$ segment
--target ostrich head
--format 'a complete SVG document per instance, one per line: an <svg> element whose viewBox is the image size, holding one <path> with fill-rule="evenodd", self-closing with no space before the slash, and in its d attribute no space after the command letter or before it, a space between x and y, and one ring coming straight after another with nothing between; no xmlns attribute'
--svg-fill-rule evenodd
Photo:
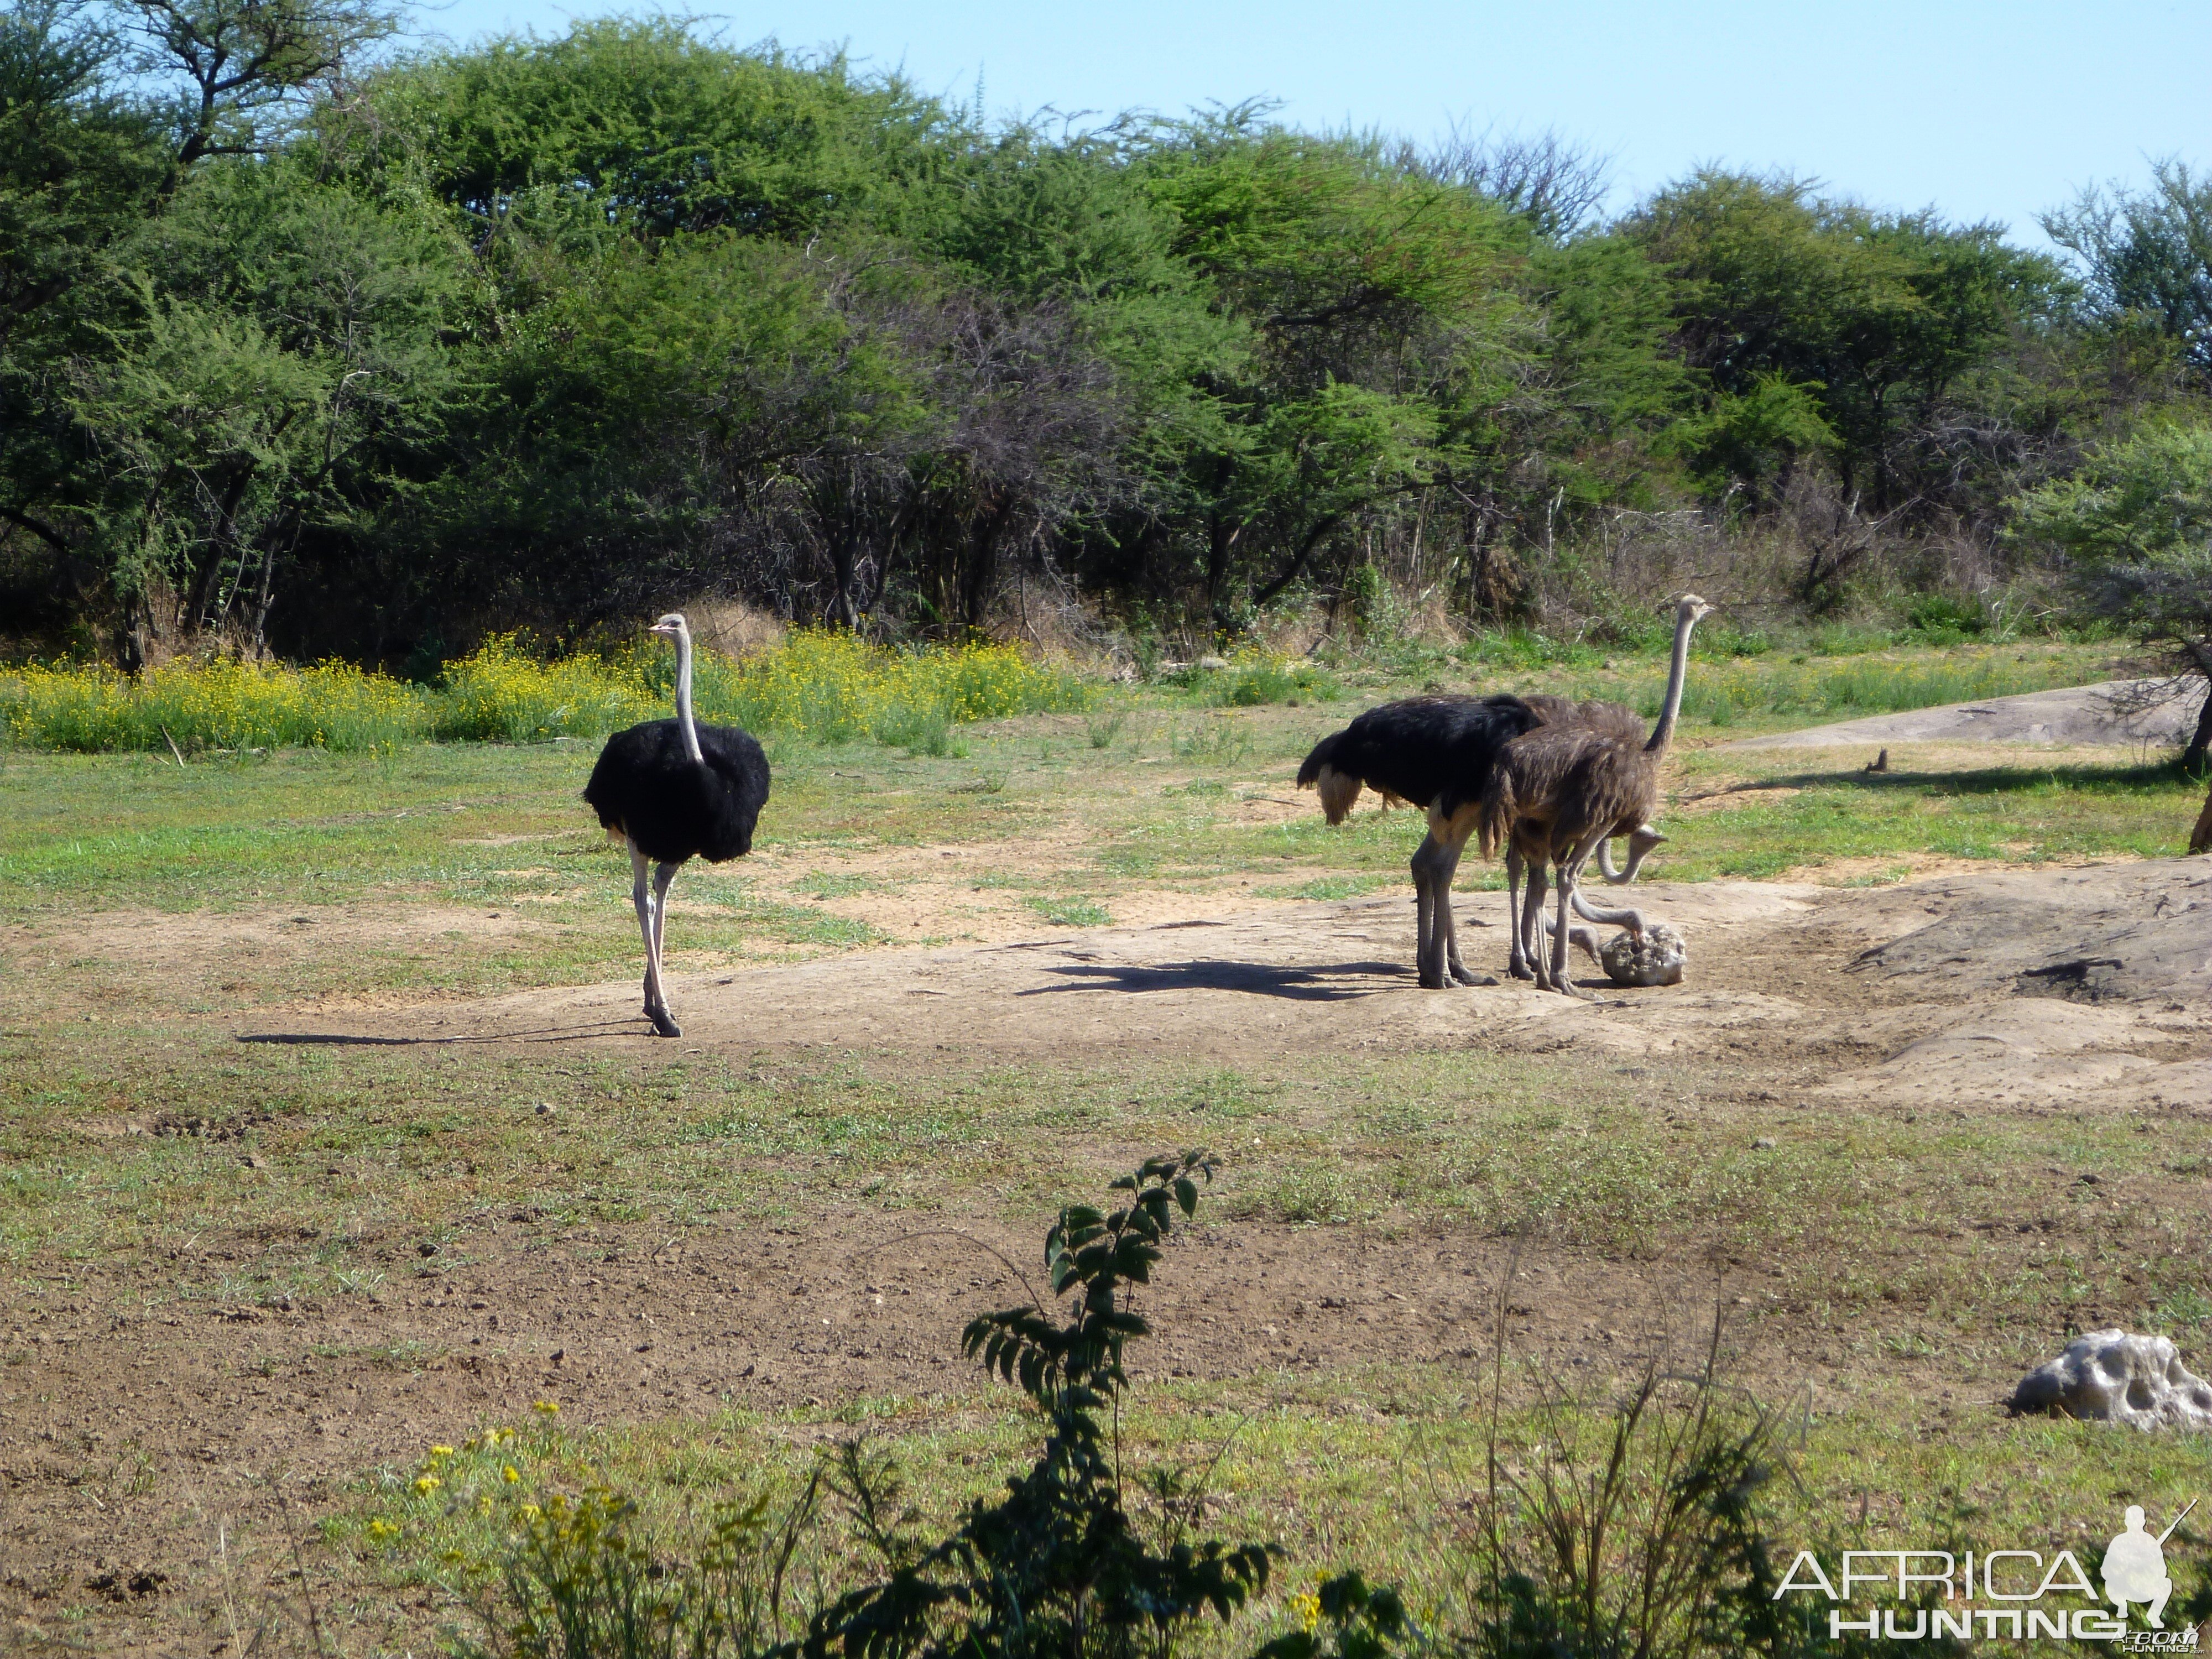
<svg viewBox="0 0 2212 1659"><path fill-rule="evenodd" d="M648 633L679 641L688 638L688 626L684 617L680 613L671 612L663 616L647 629Z"/></svg>
<svg viewBox="0 0 2212 1659"><path fill-rule="evenodd" d="M1685 593L1680 597L1676 605L1678 622L1694 623L1711 614L1717 607L1694 593Z"/></svg>

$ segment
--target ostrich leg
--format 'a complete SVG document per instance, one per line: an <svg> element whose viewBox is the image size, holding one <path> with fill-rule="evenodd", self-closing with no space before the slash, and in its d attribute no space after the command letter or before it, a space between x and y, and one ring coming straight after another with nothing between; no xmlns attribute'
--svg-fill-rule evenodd
<svg viewBox="0 0 2212 1659"><path fill-rule="evenodd" d="M643 987L644 1014L659 1030L661 1016L657 1012L662 1002L658 975L655 922L655 905L652 890L650 860L632 842L629 845L633 867L633 898L646 955L646 967Z"/></svg>
<svg viewBox="0 0 2212 1659"><path fill-rule="evenodd" d="M1453 981L1468 987L1496 985L1499 982L1494 975L1474 973L1465 967L1457 945L1455 913L1450 889L1468 836L1475 823L1473 811L1464 811L1449 829L1448 838L1439 844L1446 859L1436 878L1437 915L1445 939L1445 969Z"/></svg>
<svg viewBox="0 0 2212 1659"><path fill-rule="evenodd" d="M1567 975L1567 960L1571 935L1570 910L1575 901L1579 875L1606 833L1603 827L1587 833L1558 863L1559 895L1557 930L1549 942L1553 984L1548 988L1562 994L1586 1000L1589 994L1573 986Z"/></svg>
<svg viewBox="0 0 2212 1659"><path fill-rule="evenodd" d="M659 1036L669 1037L681 1036L681 1030L667 1007L662 969L665 924L668 890L680 866L678 862L659 862L654 868L653 887L653 926L650 944L653 996L647 1012Z"/></svg>
<svg viewBox="0 0 2212 1659"><path fill-rule="evenodd" d="M1522 889L1524 875L1524 863L1516 842L1509 835L1504 858L1509 896L1508 920L1510 937L1508 967L1509 976L1521 981L1534 978L1524 938L1522 924Z"/></svg>
<svg viewBox="0 0 2212 1659"><path fill-rule="evenodd" d="M1444 855L1437 842L1433 817L1431 830L1411 857L1410 866L1416 893L1417 919L1417 978L1421 989L1443 988L1444 980L1442 948L1437 914L1436 869Z"/></svg>
<svg viewBox="0 0 2212 1659"><path fill-rule="evenodd" d="M1543 944L1542 908L1547 890L1546 862L1533 857L1526 860L1527 885L1521 913L1515 921L1517 941L1529 966L1528 976L1539 989L1550 989L1548 953Z"/></svg>
<svg viewBox="0 0 2212 1659"><path fill-rule="evenodd" d="M665 928L667 892L682 864L663 862L655 866L654 891L655 896L653 952L656 963L661 959L665 951Z"/></svg>

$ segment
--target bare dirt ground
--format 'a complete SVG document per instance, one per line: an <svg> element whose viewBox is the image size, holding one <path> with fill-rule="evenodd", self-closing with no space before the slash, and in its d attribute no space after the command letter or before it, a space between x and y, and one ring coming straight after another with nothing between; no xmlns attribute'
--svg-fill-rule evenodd
<svg viewBox="0 0 2212 1659"><path fill-rule="evenodd" d="M1654 884L1637 890L1638 908L1682 927L1692 940L1693 969L1684 986L1626 992L1590 975L1579 1003L1512 984L1464 994L1421 994L1413 988L1411 905L1403 898L1235 907L1229 915L1047 936L999 945L873 952L784 968L672 977L687 1052L833 1047L1014 1058L1159 1045L1190 1057L1477 1044L1513 1051L1661 1054L1723 1042L1781 1053L1839 1039L1885 1057L1823 1086L1860 1091L1901 1076L1947 1104L2067 1099L2088 1088L2110 1102L2212 1100L2212 1064L2155 1056L2212 1032L2212 867L2180 860L1966 876L1856 891L1771 883ZM648 1044L634 986L619 982L240 1030L241 1042L324 1044ZM1497 897L1461 896L1462 927L1471 959L1503 951Z"/></svg>
<svg viewBox="0 0 2212 1659"><path fill-rule="evenodd" d="M1686 984L1570 1001L1516 986L1430 994L1413 986L1411 906L1403 896L1330 903L1224 902L1216 915L978 945L877 951L793 966L676 976L686 1054L861 1050L933 1061L1161 1053L1201 1059L1422 1048L1586 1057L1641 1077L1640 1063L1696 1060L1715 1099L1898 1098L1923 1110L2106 1104L2212 1112L2212 862L2197 860L1948 877L1866 891L1746 882L1644 887L1638 903L1686 931L1693 957ZM988 1260L955 1281L919 1271L917 1247L857 1202L781 1231L695 1229L679 1243L641 1228L599 1230L599 1261L549 1249L532 1216L494 1217L470 1242L467 1267L365 1298L150 1314L139 1304L149 1264L128 1258L83 1264L73 1299L58 1308L0 1295L12 1365L0 1374L0 1583L23 1607L82 1583L118 1604L100 1651L210 1651L216 1599L164 1598L204 1560L217 1516L301 1528L280 1493L308 1505L345 1478L557 1395L574 1420L615 1423L714 1404L791 1407L912 1386L917 1368L956 1392L971 1385L954 1342L965 1316L1019 1289ZM1255 1220L1197 1236L1158 1303L1169 1336L1141 1357L1152 1374L1228 1376L1394 1362L1464 1364L1480 1352L1503 1305L1516 1343L1563 1364L1650 1346L1686 1305L1683 1264L1620 1260L1453 1231L1295 1228ZM476 1000L227 1017L240 1043L398 1047L432 1054L455 1045L653 1051L629 981ZM178 971L246 934L278 951L322 924L275 915L182 922L146 952L150 972ZM1834 1381L1823 1326L1780 1315L1766 1332L1770 1373ZM1459 900L1469 960L1503 954L1495 894ZM413 1252L404 1220L386 1218L362 1243L398 1263ZM1024 1261L1027 1235L963 1219L959 1230ZM400 929L499 925L510 918L422 913ZM1932 1379L1933 1411L1992 1379ZM271 1237L230 1241L236 1257L287 1247Z"/></svg>

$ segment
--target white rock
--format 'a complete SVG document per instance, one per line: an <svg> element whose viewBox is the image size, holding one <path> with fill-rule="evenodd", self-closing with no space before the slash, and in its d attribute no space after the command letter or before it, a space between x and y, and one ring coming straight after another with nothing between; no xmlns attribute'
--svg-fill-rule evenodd
<svg viewBox="0 0 2212 1659"><path fill-rule="evenodd" d="M2159 1428L2212 1429L2212 1384L2191 1373L2181 1362L2174 1342L2163 1336L2131 1334L2117 1328L2087 1333L2073 1340L2062 1355L2030 1372L2018 1385L2010 1405L2014 1411L2119 1422L2146 1430Z"/></svg>
<svg viewBox="0 0 2212 1659"><path fill-rule="evenodd" d="M1649 987L1680 983L1686 961L1686 941L1680 931L1664 922L1648 923L1641 938L1624 932L1606 941L1599 953L1601 963L1610 978L1617 984Z"/></svg>

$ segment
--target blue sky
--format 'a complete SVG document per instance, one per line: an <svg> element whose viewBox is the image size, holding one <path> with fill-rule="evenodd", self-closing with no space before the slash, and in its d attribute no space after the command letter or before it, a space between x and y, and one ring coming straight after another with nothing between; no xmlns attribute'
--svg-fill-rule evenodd
<svg viewBox="0 0 2212 1659"><path fill-rule="evenodd" d="M1127 0L1114 6L988 0L950 6L870 0L769 0L760 6L696 14L738 44L773 36L791 47L842 43L868 64L903 69L926 88L968 102L981 79L988 112L1166 110L1263 95L1282 100L1284 118L1308 126L1377 125L1425 138L1451 129L1560 132L1613 156L1617 205L1702 161L1795 169L1880 206L1935 207L1954 220L1996 219L2036 242L2035 215L2087 183L2143 178L2148 158L2176 154L2212 167L2212 5L2106 0L1826 3L1491 3L1372 5L1252 0ZM558 32L572 19L618 8L537 0L453 0L420 15L424 27L459 41L506 28Z"/></svg>

